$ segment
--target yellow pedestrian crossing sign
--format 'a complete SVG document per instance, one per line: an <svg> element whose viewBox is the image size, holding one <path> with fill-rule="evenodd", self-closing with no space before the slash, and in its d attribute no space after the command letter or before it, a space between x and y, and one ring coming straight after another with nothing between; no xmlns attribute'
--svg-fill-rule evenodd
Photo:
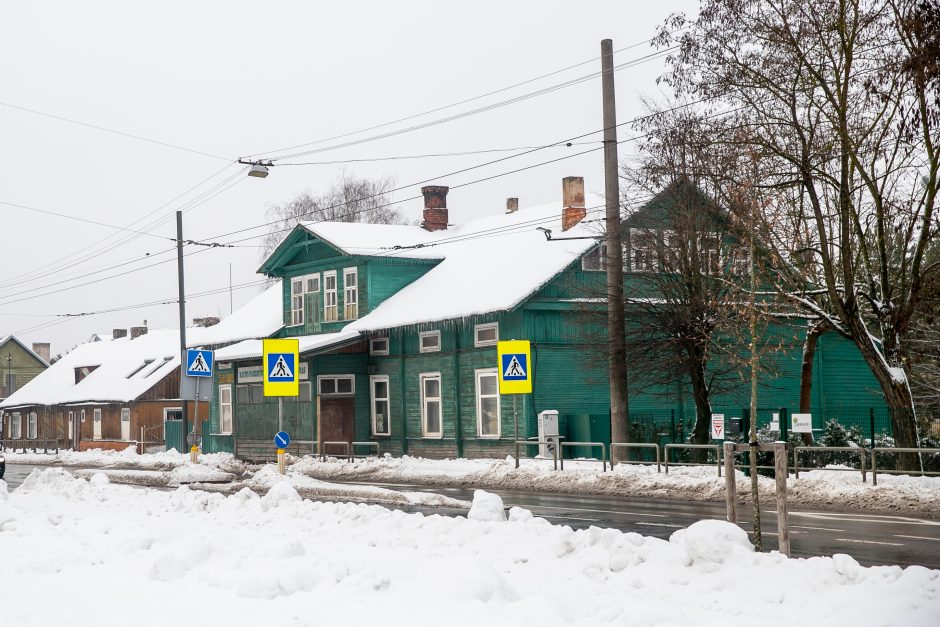
<svg viewBox="0 0 940 627"><path fill-rule="evenodd" d="M521 340L499 341L497 347L499 379L499 394L526 394L532 392L532 371L530 342Z"/></svg>
<svg viewBox="0 0 940 627"><path fill-rule="evenodd" d="M299 339L264 339L263 344L263 378L264 396L299 396L299 379L298 375L299 361Z"/></svg>

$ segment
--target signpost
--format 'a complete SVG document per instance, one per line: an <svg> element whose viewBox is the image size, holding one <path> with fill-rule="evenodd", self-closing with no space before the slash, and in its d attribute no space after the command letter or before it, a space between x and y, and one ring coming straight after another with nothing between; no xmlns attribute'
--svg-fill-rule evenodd
<svg viewBox="0 0 940 627"><path fill-rule="evenodd" d="M201 378L213 378L214 352L210 350L194 349L187 349L184 367L184 373L187 381L194 382L194 393L192 399L194 403L194 415L191 432L187 438L190 445L191 461L194 463L198 462L199 447L196 438L196 428L199 423L199 386ZM189 399L182 392L187 386L181 385L181 396L184 402Z"/></svg>
<svg viewBox="0 0 940 627"><path fill-rule="evenodd" d="M519 441L519 430L517 404L517 394L532 394L533 371L531 361L531 346L529 341L525 340L497 341L497 352L499 393L513 395L513 413L515 440ZM518 458L516 462L518 468Z"/></svg>
<svg viewBox="0 0 940 627"><path fill-rule="evenodd" d="M278 447L278 469L280 474L284 474L284 459L285 449L289 443L289 436L283 430L283 396L299 396L299 339L264 339L262 364L263 372L263 390L264 396L278 397L278 433L275 437L275 443ZM283 446L279 445L278 440L283 434L285 441Z"/></svg>
<svg viewBox="0 0 940 627"><path fill-rule="evenodd" d="M277 447L277 462L279 474L285 474L285 450L290 442L290 437L288 433L284 431L279 431L274 437L274 443Z"/></svg>
<svg viewBox="0 0 940 627"><path fill-rule="evenodd" d="M725 418L724 414L711 414L711 435L712 439L721 440L725 439Z"/></svg>

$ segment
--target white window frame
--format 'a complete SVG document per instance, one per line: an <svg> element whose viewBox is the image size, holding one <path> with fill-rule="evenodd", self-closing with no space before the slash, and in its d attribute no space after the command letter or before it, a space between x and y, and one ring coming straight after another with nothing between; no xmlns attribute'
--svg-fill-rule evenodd
<svg viewBox="0 0 940 627"><path fill-rule="evenodd" d="M74 411L67 411L68 421L68 437L70 441L74 439Z"/></svg>
<svg viewBox="0 0 940 627"><path fill-rule="evenodd" d="M324 307L324 313L323 322L333 322L338 320L337 287L337 271L328 271L323 273ZM331 290L328 286L330 278L332 280L333 286Z"/></svg>
<svg viewBox="0 0 940 627"><path fill-rule="evenodd" d="M317 375L317 394L328 397L341 396L345 397L354 396L356 391L355 375L351 374L346 374L342 375ZM331 379L335 381L335 389L338 391L331 393L324 393L322 390L322 381ZM339 392L339 380L349 380L351 383L351 392Z"/></svg>
<svg viewBox="0 0 940 627"><path fill-rule="evenodd" d="M370 428L373 436L391 436L390 411L391 407L390 392L390 383L388 375L372 375L370 378L370 409L371 419ZM383 400L386 404L387 412L385 419L386 428L382 433L376 429L376 403ZM376 383L385 382L386 394L385 398L376 396Z"/></svg>
<svg viewBox="0 0 940 627"><path fill-rule="evenodd" d="M234 409L233 388L232 384L219 385L219 432L222 434L231 434L233 430L233 416ZM228 393L228 401L224 401L226 390ZM226 424L226 409L228 414L228 424Z"/></svg>
<svg viewBox="0 0 940 627"><path fill-rule="evenodd" d="M370 354L372 355L385 356L389 355L390 341L389 337L375 337L370 339ZM385 342L385 349L377 349L375 342Z"/></svg>
<svg viewBox="0 0 940 627"><path fill-rule="evenodd" d="M425 372L419 374L419 381L421 408L421 429L423 438L439 439L443 439L443 390L441 372ZM432 432L427 429L427 410L429 402L437 402L439 409L438 414L440 425L440 431L436 432ZM436 397L427 397L425 391L425 381L435 379L438 381L439 392L440 396Z"/></svg>
<svg viewBox="0 0 940 627"><path fill-rule="evenodd" d="M502 420L501 405L501 397L499 393L499 378L498 369L494 368L475 369L475 390L477 425L477 434L480 439L499 439L501 436L501 424ZM496 422L497 430L495 434L483 434L482 411L482 402L483 398L495 398L497 403L496 408L497 421ZM491 376L496 378L496 394L482 395L481 377Z"/></svg>
<svg viewBox="0 0 940 627"><path fill-rule="evenodd" d="M121 439L125 441L130 441L130 421L131 417L130 412L130 408L121 408L120 424L121 430ZM125 422L127 425L127 432L125 436Z"/></svg>
<svg viewBox="0 0 940 627"><path fill-rule="evenodd" d="M291 315L290 326L301 326L305 324L305 306L306 294L319 293L321 285L320 273L311 273L309 274L296 276L291 278ZM296 289L299 282L299 291Z"/></svg>
<svg viewBox="0 0 940 627"><path fill-rule="evenodd" d="M629 260L631 272L644 273L654 272L657 270L658 254L657 250L659 237L657 230L639 229L631 228L629 232L630 236L630 253ZM643 263L638 264L636 258L636 254L639 249L646 253ZM636 246L639 241L643 241L644 246ZM648 242L644 240L651 240Z"/></svg>
<svg viewBox="0 0 940 627"><path fill-rule="evenodd" d="M581 267L584 272L606 272L606 245L602 243L593 248L581 258ZM589 267L586 263L589 257L594 256L596 252L598 263L598 268Z"/></svg>
<svg viewBox="0 0 940 627"><path fill-rule="evenodd" d="M101 440L102 438L103 429L102 422L103 422L102 409L100 408L93 408L93 440Z"/></svg>
<svg viewBox="0 0 940 627"><path fill-rule="evenodd" d="M86 421L86 410L84 409L82 409L80 414L81 418L81 423L85 423Z"/></svg>
<svg viewBox="0 0 940 627"><path fill-rule="evenodd" d="M31 439L34 440L38 438L38 414L35 412L28 412L27 417L27 439Z"/></svg>
<svg viewBox="0 0 940 627"><path fill-rule="evenodd" d="M441 334L440 330L432 330L432 331L419 332L419 352L423 353L436 352L440 352L441 348ZM433 347L424 347L424 339L427 337L437 337L437 345Z"/></svg>
<svg viewBox="0 0 940 627"><path fill-rule="evenodd" d="M19 412L13 412L11 415L10 427L11 439L22 439L22 414Z"/></svg>
<svg viewBox="0 0 940 627"><path fill-rule="evenodd" d="M495 346L497 345L499 338L499 326L498 322L494 322L490 323L487 323L475 325L474 330L474 346L478 348L480 347ZM480 340L479 335L480 331L487 330L491 329L495 330L494 340Z"/></svg>
<svg viewBox="0 0 940 627"><path fill-rule="evenodd" d="M343 268L344 288L344 320L354 320L358 318L358 269L355 267ZM354 284L351 290L349 284L349 277L354 277Z"/></svg>

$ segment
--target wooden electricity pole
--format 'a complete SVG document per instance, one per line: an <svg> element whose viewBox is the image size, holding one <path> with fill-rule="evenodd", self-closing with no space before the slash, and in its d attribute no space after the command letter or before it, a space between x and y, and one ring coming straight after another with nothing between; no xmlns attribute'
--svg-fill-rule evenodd
<svg viewBox="0 0 940 627"><path fill-rule="evenodd" d="M618 159L612 40L606 38L601 43L605 178L606 214L606 273L607 277L609 376L611 423L611 442L629 442L629 420L627 386L623 284L623 252L621 242L621 230Z"/></svg>

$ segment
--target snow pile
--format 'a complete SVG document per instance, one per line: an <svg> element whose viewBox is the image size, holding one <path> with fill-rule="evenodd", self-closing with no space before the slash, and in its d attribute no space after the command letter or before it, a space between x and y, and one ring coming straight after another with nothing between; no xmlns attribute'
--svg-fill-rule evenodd
<svg viewBox="0 0 940 627"><path fill-rule="evenodd" d="M104 469L96 470L77 469L74 475L85 478L103 477L110 482L154 487L165 486L176 487L181 485L199 483L229 483L235 480L236 476L213 467L199 464L188 464L175 467L171 471L149 470Z"/></svg>
<svg viewBox="0 0 940 627"><path fill-rule="evenodd" d="M603 472L599 461L565 461L565 471L554 471L552 460L523 460L517 470L513 459L457 459L433 460L404 456L360 459L352 463L341 460L318 461L315 457L306 456L292 466L295 471L323 480L417 483L436 486L472 486L486 489L531 490L550 492L664 498L705 501L720 501L724 499L725 479L718 477L716 466L671 467L668 474L656 471L655 465L618 464L613 471ZM789 502L794 505L823 506L835 503L845 507L901 513L922 513L940 509L940 477L878 475L878 486L872 486L870 473L867 482L862 482L861 472L815 471L800 473L799 480L791 477L788 483ZM774 499L775 480L762 476L758 479L762 498ZM739 501L749 500L750 481L737 471L737 492Z"/></svg>
<svg viewBox="0 0 940 627"><path fill-rule="evenodd" d="M256 625L269 623L274 610L279 623L294 626L349 622L350 614L376 610L376 619L391 625L516 626L521 624L572 625L819 625L940 625L940 572L917 567L862 567L849 557L798 559L752 552L733 527L723 522L694 525L666 541L608 529L574 531L514 512L507 524L408 513L367 505L303 501L288 480L275 483L264 498L244 489L229 497L181 488L171 492L137 489L74 478L60 468L34 472L0 507L0 552L4 557L4 585L0 587L3 626L67 624L73 627L123 625L130 619L137 627L162 626L178 614L195 624ZM155 604L154 599L173 599L172 606ZM107 596L89 592L88 581ZM55 590L56 603L49 603L49 590Z"/></svg>
<svg viewBox="0 0 940 627"><path fill-rule="evenodd" d="M480 521L505 522L506 518L505 510L502 499L498 495L486 492L482 490L475 490L472 506L467 515L468 519Z"/></svg>
<svg viewBox="0 0 940 627"><path fill-rule="evenodd" d="M138 454L135 446L131 445L122 451L95 449L83 451L60 450L59 454L27 453L7 451L3 452L8 464L57 465L116 468L130 468L168 470L191 463L188 453L181 453L173 449L163 452ZM237 460L229 453L200 454L200 463L208 466L239 470L248 467L245 463Z"/></svg>

